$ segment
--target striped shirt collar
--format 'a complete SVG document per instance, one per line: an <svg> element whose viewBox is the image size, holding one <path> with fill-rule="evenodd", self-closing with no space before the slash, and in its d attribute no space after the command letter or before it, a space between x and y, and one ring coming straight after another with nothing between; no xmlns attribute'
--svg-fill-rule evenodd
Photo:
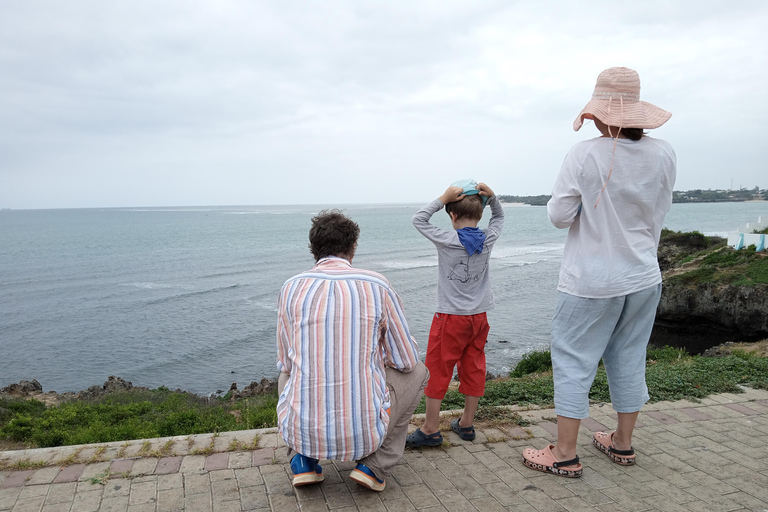
<svg viewBox="0 0 768 512"><path fill-rule="evenodd" d="M314 268L316 269L322 267L333 267L344 266L352 268L350 260L335 256L328 256L318 260Z"/></svg>

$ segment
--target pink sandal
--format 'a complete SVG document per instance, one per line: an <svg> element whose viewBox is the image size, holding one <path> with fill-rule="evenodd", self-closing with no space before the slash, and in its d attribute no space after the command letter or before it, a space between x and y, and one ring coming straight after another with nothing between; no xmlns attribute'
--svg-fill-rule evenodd
<svg viewBox="0 0 768 512"><path fill-rule="evenodd" d="M626 466L635 464L636 460L635 451L631 448L628 450L620 450L613 448L612 439L615 432L610 433L602 432L597 432L593 434L593 445L608 456L615 463Z"/></svg>
<svg viewBox="0 0 768 512"><path fill-rule="evenodd" d="M561 476L573 478L582 476L583 467L579 460L578 455L573 459L566 461L558 461L555 457L552 452L555 445L551 444L542 450L536 450L528 448L523 451L523 461L526 466L534 470L551 473Z"/></svg>

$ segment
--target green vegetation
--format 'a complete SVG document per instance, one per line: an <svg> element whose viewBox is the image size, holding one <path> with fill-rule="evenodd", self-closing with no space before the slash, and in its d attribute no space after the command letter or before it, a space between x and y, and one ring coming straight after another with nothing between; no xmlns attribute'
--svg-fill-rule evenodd
<svg viewBox="0 0 768 512"><path fill-rule="evenodd" d="M753 234L768 234L768 227L765 228L761 230L755 230L754 229Z"/></svg>
<svg viewBox="0 0 768 512"><path fill-rule="evenodd" d="M0 399L0 439L24 443L34 447L41 447L106 442L260 428L276 425L276 394L230 402L224 399L202 397L189 393L173 392L165 388L154 390L136 390L114 393L93 401L75 401L48 408L38 400Z"/></svg>
<svg viewBox="0 0 768 512"><path fill-rule="evenodd" d="M652 402L666 400L677 400L686 399L695 401L712 394L728 392L741 393L740 384L760 389L768 389L768 359L744 352L737 352L726 357L714 358L690 355L681 349L665 347L660 349L649 349L646 378ZM482 407L505 405L528 405L553 406L554 389L551 371L543 373L533 373L517 378L504 378L487 382L485 396L479 401ZM610 398L605 369L600 365L589 396L592 401L609 402ZM442 410L462 409L464 404L464 397L456 390L449 390L442 404ZM416 412L424 412L423 401Z"/></svg>
<svg viewBox="0 0 768 512"><path fill-rule="evenodd" d="M768 255L764 252L757 253L754 247L750 247L737 251L729 247L724 247L702 256L698 266L686 272L667 277L665 283L672 284L694 285L704 282L719 284L728 284L746 286L768 284Z"/></svg>
<svg viewBox="0 0 768 512"><path fill-rule="evenodd" d="M0 440L20 442L30 447L40 447L130 440L269 427L276 425L276 394L230 402L224 399L210 398L160 388L156 390L133 390L111 394L94 401L68 402L49 408L37 400L0 399ZM646 377L652 401L689 399L694 401L716 393L741 393L740 384L768 390L768 358L738 350L725 357L713 358L689 355L682 348L649 348ZM511 373L522 376L497 379L487 382L485 396L481 399L478 420L501 421L524 424L515 414L493 409L500 405L552 405L554 392L551 368L551 356L547 350L526 355ZM590 399L605 402L610 401L605 370L600 365L590 395ZM442 404L444 410L463 409L464 397L456 390L449 390ZM424 402L415 412L424 412Z"/></svg>
<svg viewBox="0 0 768 512"><path fill-rule="evenodd" d="M677 191L673 192L673 203L679 203L702 202L725 202L744 201L756 199L764 199L766 195L766 189L762 190L757 186L752 189L726 190L704 190L698 189L686 191Z"/></svg>
<svg viewBox="0 0 768 512"><path fill-rule="evenodd" d="M548 371L552 369L551 355L550 351L535 351L524 355L520 362L516 366L514 370L510 372L510 377L517 378L534 373L540 373Z"/></svg>

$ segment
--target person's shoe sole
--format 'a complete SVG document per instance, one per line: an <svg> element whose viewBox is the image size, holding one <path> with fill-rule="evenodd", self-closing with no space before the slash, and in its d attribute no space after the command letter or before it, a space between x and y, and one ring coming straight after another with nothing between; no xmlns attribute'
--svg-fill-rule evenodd
<svg viewBox="0 0 768 512"><path fill-rule="evenodd" d="M371 490L379 492L383 491L385 487L385 482L380 483L373 477L355 468L350 474L350 479L354 481L358 484Z"/></svg>
<svg viewBox="0 0 768 512"><path fill-rule="evenodd" d="M324 481L324 476L322 473L318 473L314 471L298 474L293 476L293 486L295 487L317 483Z"/></svg>

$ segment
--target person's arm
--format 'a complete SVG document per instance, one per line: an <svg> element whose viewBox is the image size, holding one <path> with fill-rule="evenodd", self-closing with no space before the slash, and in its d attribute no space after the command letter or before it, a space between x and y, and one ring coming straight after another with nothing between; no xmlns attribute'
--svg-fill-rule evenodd
<svg viewBox="0 0 768 512"><path fill-rule="evenodd" d="M438 198L429 203L415 214L412 219L413 225L421 234L434 243L445 243L451 240L450 233L435 226L429 222L432 215L443 208L445 204L456 201L464 197L463 189L456 187L448 187L448 189Z"/></svg>
<svg viewBox="0 0 768 512"><path fill-rule="evenodd" d="M289 320L286 308L285 299L286 289L288 285L286 283L281 290L278 300L277 310L278 314L277 325L277 368L280 373L278 380L278 386L280 393L285 384L284 382L281 388L280 383L281 379L287 380L287 376L291 373L292 367L292 362L288 355L290 351L289 324Z"/></svg>
<svg viewBox="0 0 768 512"><path fill-rule="evenodd" d="M481 196L489 197L487 204L491 211L491 218L487 229L485 230L486 234L486 243L495 241L501 233L505 219L505 214L504 209L494 192L485 183L479 183L477 187Z"/></svg>
<svg viewBox="0 0 768 512"><path fill-rule="evenodd" d="M566 158L553 188L551 199L547 202L547 210L550 221L557 228L561 229L568 228L574 221L580 212L582 204L582 198L580 189L576 180L576 174L575 163L570 153Z"/></svg>
<svg viewBox="0 0 768 512"><path fill-rule="evenodd" d="M401 299L391 287L385 291L384 310L386 322L379 334L379 341L383 351L385 365L406 373L410 372L419 363L418 346L410 334Z"/></svg>

